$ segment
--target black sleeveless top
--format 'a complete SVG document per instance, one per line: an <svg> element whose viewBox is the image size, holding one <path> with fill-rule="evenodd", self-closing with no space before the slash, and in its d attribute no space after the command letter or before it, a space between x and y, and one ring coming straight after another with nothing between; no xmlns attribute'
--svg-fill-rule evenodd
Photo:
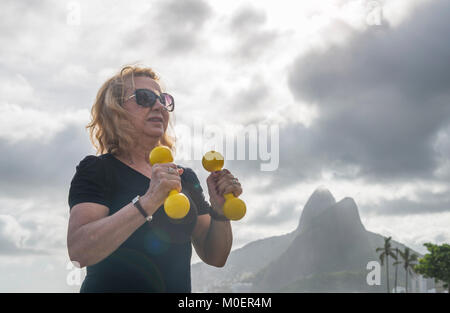
<svg viewBox="0 0 450 313"><path fill-rule="evenodd" d="M196 223L198 215L209 214L211 207L205 198L197 176L190 168L183 168L182 181L182 191L190 200L190 210L187 216L180 220L172 220L166 215L162 205L155 213L150 223L146 222L140 227L113 253L98 263L87 267L87 274L79 292L191 292L190 264L192 251L191 242L191 235ZM111 154L107 153L99 156L90 155L84 158L76 168L76 172L71 182L68 199L70 209L76 204L84 202L92 202L102 204L109 208L109 215L113 214L126 205L137 195L143 195L148 190L150 179L119 160Z"/></svg>

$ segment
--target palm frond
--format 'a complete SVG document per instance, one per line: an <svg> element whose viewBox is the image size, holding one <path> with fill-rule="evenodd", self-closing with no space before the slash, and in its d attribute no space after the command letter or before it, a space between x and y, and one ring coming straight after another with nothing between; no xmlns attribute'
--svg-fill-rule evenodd
<svg viewBox="0 0 450 313"><path fill-rule="evenodd" d="M392 257L393 259L397 260L397 256L391 251L388 251L388 255Z"/></svg>
<svg viewBox="0 0 450 313"><path fill-rule="evenodd" d="M384 264L385 253L383 252L384 253L380 254L379 258L380 258L381 265L383 266Z"/></svg>

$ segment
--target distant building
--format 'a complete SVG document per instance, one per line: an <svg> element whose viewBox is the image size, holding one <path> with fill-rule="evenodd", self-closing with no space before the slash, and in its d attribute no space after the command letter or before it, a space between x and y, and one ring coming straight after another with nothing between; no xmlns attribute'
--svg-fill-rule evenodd
<svg viewBox="0 0 450 313"><path fill-rule="evenodd" d="M434 293L436 292L434 280L432 279L426 278L421 275L413 275L413 277L411 277L411 288L409 288L410 292L417 293Z"/></svg>
<svg viewBox="0 0 450 313"><path fill-rule="evenodd" d="M406 291L406 289L402 286L397 286L397 287L392 289L392 293L405 293Z"/></svg>

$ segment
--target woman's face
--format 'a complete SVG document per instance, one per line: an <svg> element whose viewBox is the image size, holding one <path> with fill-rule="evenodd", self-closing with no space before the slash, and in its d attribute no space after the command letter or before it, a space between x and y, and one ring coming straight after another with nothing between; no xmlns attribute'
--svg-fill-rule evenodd
<svg viewBox="0 0 450 313"><path fill-rule="evenodd" d="M144 107L136 103L135 97L132 98L124 102L123 106L132 116L133 123L138 133L150 137L157 139L163 136L167 128L169 117L169 113L157 99L153 107ZM159 85L156 81L148 77L134 77L135 89L150 89L158 95L162 93L161 87ZM125 95L125 99L134 94L134 89L130 88ZM161 118L163 122L154 121L149 119L157 117Z"/></svg>

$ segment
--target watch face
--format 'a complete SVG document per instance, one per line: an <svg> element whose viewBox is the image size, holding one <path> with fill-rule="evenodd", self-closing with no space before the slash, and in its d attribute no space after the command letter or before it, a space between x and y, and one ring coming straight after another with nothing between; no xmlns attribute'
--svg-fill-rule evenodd
<svg viewBox="0 0 450 313"><path fill-rule="evenodd" d="M133 204L136 203L139 199L140 198L139 195L135 197L132 201Z"/></svg>

